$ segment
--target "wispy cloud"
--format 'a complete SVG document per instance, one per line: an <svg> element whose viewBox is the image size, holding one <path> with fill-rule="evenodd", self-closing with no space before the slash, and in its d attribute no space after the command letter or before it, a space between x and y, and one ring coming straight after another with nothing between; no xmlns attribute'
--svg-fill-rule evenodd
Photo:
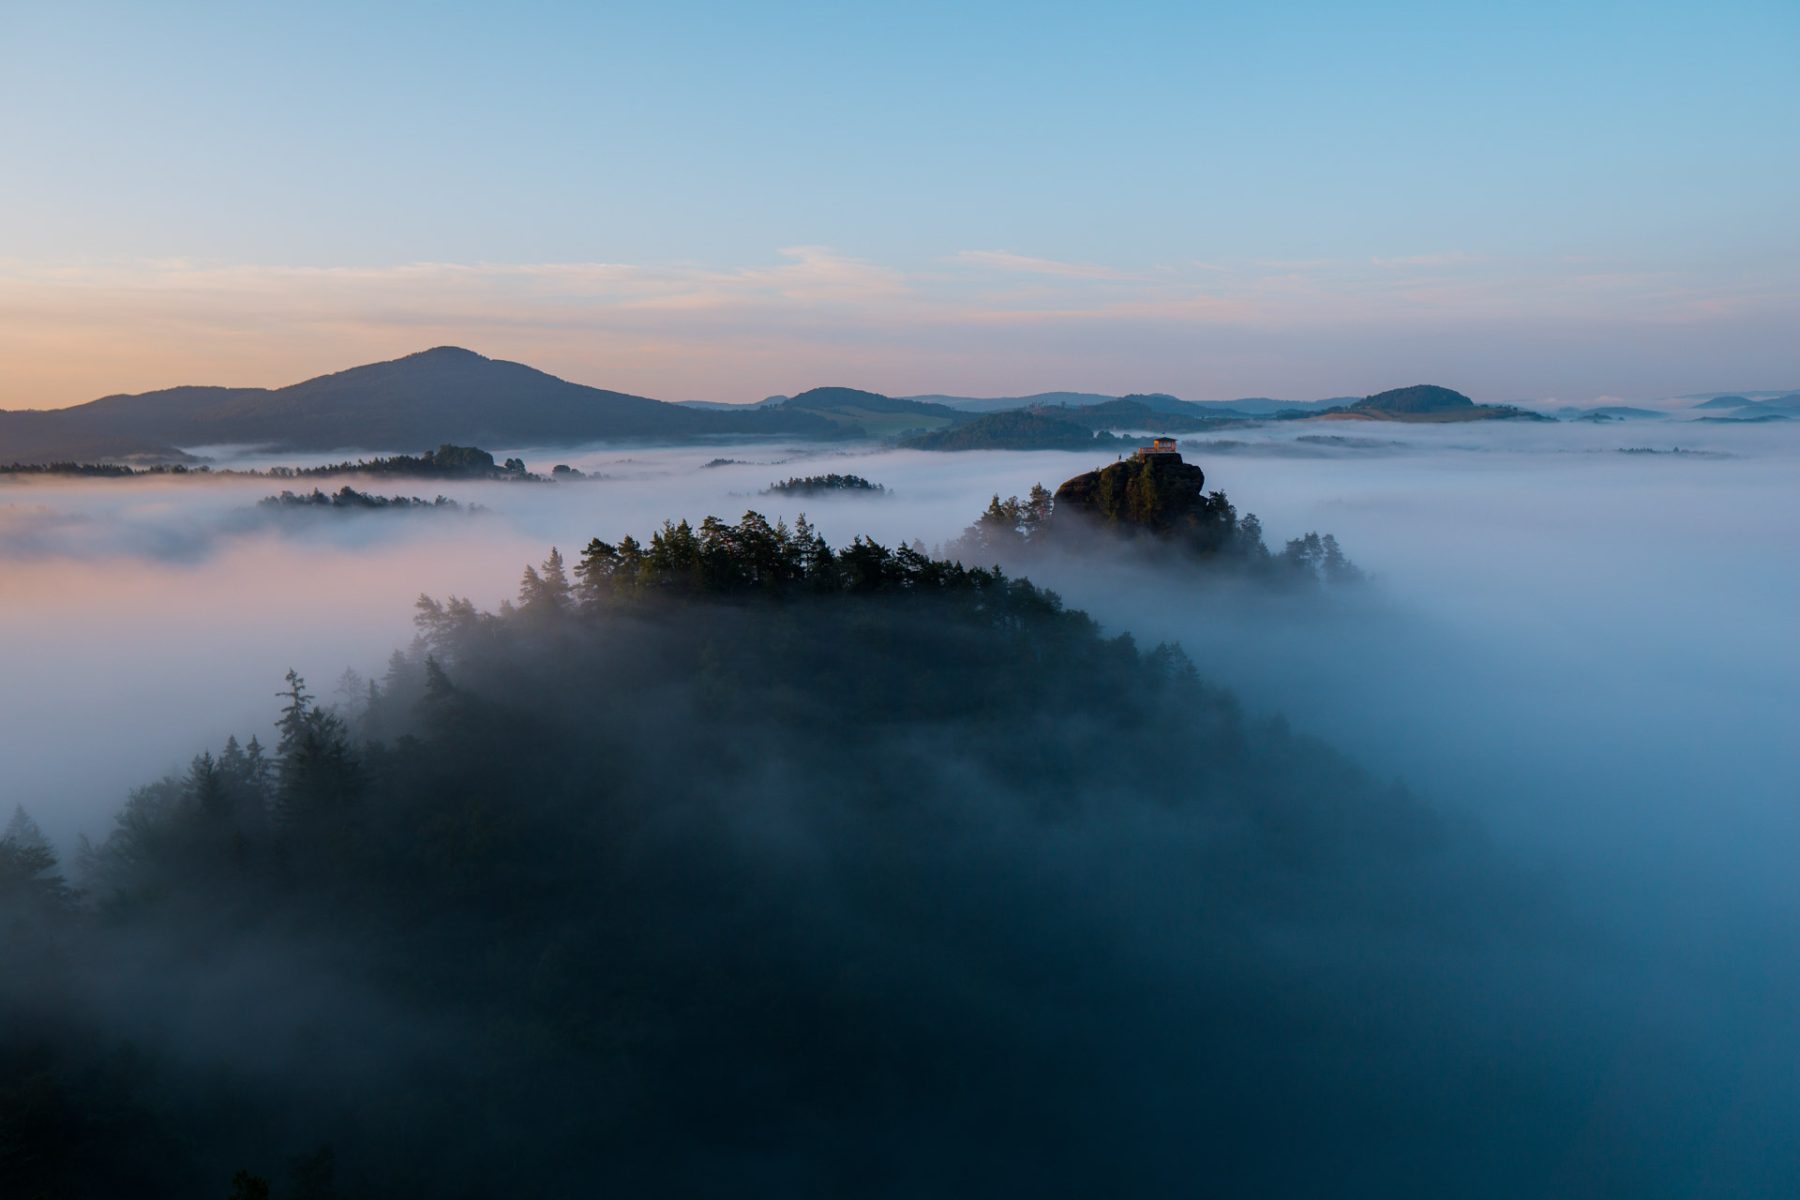
<svg viewBox="0 0 1800 1200"><path fill-rule="evenodd" d="M1023 255L1001 250L962 250L952 257L955 262L997 271L1075 279L1098 280L1124 280L1133 277L1125 272L1105 265L1071 262Z"/></svg>

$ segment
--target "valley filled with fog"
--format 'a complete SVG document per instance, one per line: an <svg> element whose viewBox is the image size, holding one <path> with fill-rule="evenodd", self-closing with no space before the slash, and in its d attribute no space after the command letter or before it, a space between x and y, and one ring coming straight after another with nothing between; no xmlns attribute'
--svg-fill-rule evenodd
<svg viewBox="0 0 1800 1200"><path fill-rule="evenodd" d="M1182 451L1279 545L1308 531L1333 532L1366 581L1290 591L1135 557L1060 553L1035 561L1030 576L1143 648L1179 641L1206 684L1236 693L1246 711L1333 746L1378 780L1397 780L1470 843L1486 845L1529 895L1477 881L1458 899L1479 913L1425 959L1411 936L1302 939L1269 949L1320 990L1321 1012L1426 1014L1422 1038L1447 1057L1518 1054L1515 1102L1576 1107L1592 1127L1565 1150L1576 1174L1619 1145L1659 1148L1635 1169L1720 1178L1740 1190L1791 1169L1800 1031L1788 1000L1798 983L1800 763L1790 744L1800 717L1800 640L1792 635L1792 598L1800 592L1800 434L1776 427L1493 424L1439 427L1300 422L1184 439ZM592 537L648 536L665 519L806 516L834 547L862 534L888 545L949 546L989 503L1103 465L1079 453L823 451L758 443L685 448L494 449L541 472L565 463L588 475L553 483L343 478L319 486L459 500L459 510L269 512L258 499L313 482L222 476L0 481L0 652L13 683L0 696L9 772L0 805L23 804L65 851L80 832L101 840L126 794L234 735L272 741L283 673L296 668L328 704L345 670L379 678L390 653L412 641L416 597L460 595L492 610L554 545L572 561ZM1086 851L1112 878L1096 895L1140 926L1190 886L1125 882L1139 864L1160 860L1139 827L1123 823ZM1363 1101L1380 1105L1384 1086L1429 1095L1430 1063L1350 1068ZM834 471L885 484L883 494L765 495L772 482ZM1167 744L1159 770L1205 773L1196 751ZM1555 1074L1564 1052L1578 1052L1568 1098ZM1147 958L1187 953L1145 932ZM211 449L220 467L271 462Z"/></svg>
<svg viewBox="0 0 1800 1200"><path fill-rule="evenodd" d="M1481 812L1500 827L1627 819L1625 838L1783 816L1797 777L1781 740L1800 718L1800 641L1792 637L1791 601L1800 578L1800 516L1792 505L1800 432L1777 428L1542 425L1407 427L1304 423L1184 439L1183 453L1243 510L1259 515L1273 545L1311 530L1334 533L1371 582L1330 598L1287 597L1117 564L1059 560L1032 573L1114 631L1183 644L1208 678L1452 802L1498 790L1511 799ZM104 821L127 786L184 763L196 735L213 741L255 714L290 665L328 691L346 668L368 675L411 638L412 601L421 593L464 595L487 607L512 594L521 568L557 545L572 560L591 537L647 536L665 519L807 516L834 546L861 534L885 543L949 544L995 496L1022 495L1101 464L1083 453L831 451L766 443L685 448L504 449L540 473L565 462L591 477L552 485L348 477L308 481L192 476L128 480L0 480L0 600L8 613L0 651L27 687L6 692L13 795L64 837ZM473 511L259 515L257 499L317 484L389 495L451 496ZM884 496L762 494L776 480L830 471L854 472L889 488ZM82 753L67 731L106 736L117 751L103 758ZM208 450L219 467L294 461Z"/></svg>

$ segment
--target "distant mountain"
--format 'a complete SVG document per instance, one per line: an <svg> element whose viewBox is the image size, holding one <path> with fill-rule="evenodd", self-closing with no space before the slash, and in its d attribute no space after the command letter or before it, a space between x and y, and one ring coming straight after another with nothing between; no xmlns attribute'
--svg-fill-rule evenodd
<svg viewBox="0 0 1800 1200"><path fill-rule="evenodd" d="M706 410L732 412L739 412L770 407L781 404L787 400L787 396L772 396L753 403L736 403L700 400L673 401L677 406Z"/></svg>
<svg viewBox="0 0 1800 1200"><path fill-rule="evenodd" d="M1589 407L1566 406L1556 410L1552 415L1560 419L1569 420L1591 421L1667 419L1669 414L1663 411L1618 405Z"/></svg>
<svg viewBox="0 0 1800 1200"><path fill-rule="evenodd" d="M1510 405L1478 405L1462 393L1436 385L1415 385L1374 394L1347 406L1332 408L1316 414L1321 419L1349 419L1382 420L1416 423L1445 423L1484 420L1522 420L1549 421L1555 419L1544 414Z"/></svg>
<svg viewBox="0 0 1800 1200"><path fill-rule="evenodd" d="M1195 406L1208 409L1234 412L1252 416L1271 416L1287 413L1316 413L1344 406L1355 401L1357 397L1339 397L1310 401L1288 401L1262 397L1250 397L1227 401L1200 401L1186 402Z"/></svg>
<svg viewBox="0 0 1800 1200"><path fill-rule="evenodd" d="M1212 411L1229 415L1264 416L1287 411L1316 412L1349 403L1356 397L1342 397L1311 401L1285 401L1262 397L1223 401L1187 401L1165 393L1116 395L1076 392L1047 392L1030 395L1006 397L971 397L936 394L913 396L908 399L939 404L969 412L990 412L1053 407L1086 407L1123 399L1142 402L1154 410L1164 412Z"/></svg>
<svg viewBox="0 0 1800 1200"><path fill-rule="evenodd" d="M1082 450L1098 448L1112 449L1135 446L1137 442L1102 432L1097 433L1075 422L1058 418L1041 411L1016 410L982 415L952 427L903 439L902 447L938 451L960 451L990 449L1013 450Z"/></svg>
<svg viewBox="0 0 1800 1200"><path fill-rule="evenodd" d="M1417 385L1385 391L1367 397L1348 406L1355 410L1400 414L1417 414L1434 413L1475 408L1474 402L1467 396L1448 388L1434 385Z"/></svg>
<svg viewBox="0 0 1800 1200"><path fill-rule="evenodd" d="M1699 418L1713 423L1728 422L1745 422L1753 420L1776 420L1800 417L1800 392L1787 394L1773 393L1730 394L1718 395L1693 406L1692 410L1708 414Z"/></svg>
<svg viewBox="0 0 1800 1200"><path fill-rule="evenodd" d="M93 423L64 420L61 410L0 410L0 463L21 463L38 464L58 462L171 463L198 462L173 444L149 437L115 433Z"/></svg>
<svg viewBox="0 0 1800 1200"><path fill-rule="evenodd" d="M844 387L822 387L809 390L788 398L773 410L783 414L803 415L828 422L849 436L889 437L941 429L971 419L970 415L947 406Z"/></svg>
<svg viewBox="0 0 1800 1200"><path fill-rule="evenodd" d="M491 359L462 348L441 347L392 361L366 365L278 389L183 387L136 395L115 395L67 409L26 413L0 412L0 461L170 454L174 447L245 443L282 451L415 449L444 442L500 446L565 445L613 439L688 440L719 435L773 435L826 438L846 436L841 424L810 413L785 409L703 410L572 383L521 364Z"/></svg>
<svg viewBox="0 0 1800 1200"><path fill-rule="evenodd" d="M1209 410L1182 402L1183 411L1153 409L1143 397L1131 396L1089 405L1062 407L1037 410L1056 419L1081 425L1091 430L1133 430L1172 433L1201 432L1222 428L1253 418L1230 410Z"/></svg>
<svg viewBox="0 0 1800 1200"><path fill-rule="evenodd" d="M1762 416L1787 417L1800 416L1800 394L1779 397L1754 401L1748 405L1738 408L1726 415L1735 417Z"/></svg>
<svg viewBox="0 0 1800 1200"><path fill-rule="evenodd" d="M941 405L905 398L899 398L847 387L819 387L789 397L779 407L783 409L822 412L868 412L957 417L961 415L957 410Z"/></svg>
<svg viewBox="0 0 1800 1200"><path fill-rule="evenodd" d="M962 411L981 413L1044 407L1093 404L1114 400L1116 396L1092 393L1058 391L1021 396L997 397L974 397L934 394L910 396L904 399L944 406Z"/></svg>

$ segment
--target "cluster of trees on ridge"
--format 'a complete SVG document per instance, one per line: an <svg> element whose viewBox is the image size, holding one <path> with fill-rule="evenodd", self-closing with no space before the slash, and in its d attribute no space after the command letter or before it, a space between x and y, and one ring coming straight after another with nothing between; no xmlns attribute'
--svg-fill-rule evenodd
<svg viewBox="0 0 1800 1200"><path fill-rule="evenodd" d="M856 491L877 494L887 494L886 487L854 474L830 473L803 477L792 477L771 485L764 490L764 494L788 495L809 495L839 491Z"/></svg>
<svg viewBox="0 0 1800 1200"><path fill-rule="evenodd" d="M238 739L132 794L107 835L77 852L71 881L23 812L0 843L0 1190L9 1195L542 1196L594 1189L931 1192L947 1186L1157 1189L1190 1180L1195 1137L1222 1178L1269 1183L1304 1167L1267 1150L1262 1104L1280 1101L1283 1140L1299 1129L1364 1149L1380 1127L1338 1112L1328 1096L1346 1081L1286 1050L1316 1037L1371 1057L1417 1033L1411 1023L1268 1013L1282 968L1253 948L1265 922L1306 938L1359 925L1430 944L1476 902L1438 881L1496 878L1477 852L1416 800L1276 722L1251 720L1172 645L1145 652L1025 580L862 539L834 549L810 528L747 516L589 544L572 571L554 550L499 610L420 597L417 641L376 680L350 679L327 706L292 672L281 690L273 747ZM1195 1132L1192 1095L1234 1096ZM1301 1083L1323 1089L1318 1107L1292 1101Z"/></svg>
<svg viewBox="0 0 1800 1200"><path fill-rule="evenodd" d="M297 494L288 490L259 500L259 507L281 510L313 510L324 509L346 511L381 510L412 510L461 511L465 508L461 503L441 495L430 501L418 497L396 496L389 497L363 492L346 485L336 492L328 494L315 488L312 492Z"/></svg>

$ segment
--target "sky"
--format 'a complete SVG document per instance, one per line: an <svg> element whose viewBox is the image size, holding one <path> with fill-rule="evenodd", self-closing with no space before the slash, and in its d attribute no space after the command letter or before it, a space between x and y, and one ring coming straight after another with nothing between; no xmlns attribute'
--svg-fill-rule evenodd
<svg viewBox="0 0 1800 1200"><path fill-rule="evenodd" d="M933 4L106 4L0 0L0 407L52 407L183 382L270 386L450 342L592 384L667 398L745 401L828 383L902 394L1162 390L1195 399L1353 395L1430 380L1490 401L1646 399L1703 391L1800 388L1800 7L1793 4Z"/></svg>

